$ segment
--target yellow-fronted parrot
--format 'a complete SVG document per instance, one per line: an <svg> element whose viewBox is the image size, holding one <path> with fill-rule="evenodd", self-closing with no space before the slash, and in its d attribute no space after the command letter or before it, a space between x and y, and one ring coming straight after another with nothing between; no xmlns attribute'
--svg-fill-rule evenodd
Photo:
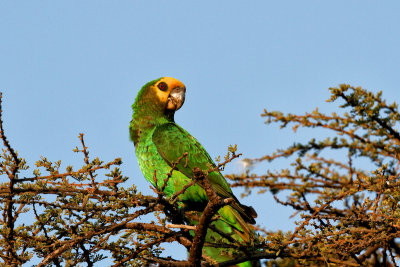
<svg viewBox="0 0 400 267"><path fill-rule="evenodd" d="M194 179L193 168L197 167L204 171L208 171L211 166L216 166L207 152L197 140L174 121L174 114L184 103L186 90L185 85L175 78L163 77L152 81L144 85L139 92L133 105L133 114L129 129L131 139L134 143L139 166L146 180L159 189L162 188L167 175L171 170L172 164L185 153L187 153L187 159L182 159L176 167L166 185L164 191L165 195L169 197L180 190ZM215 228L243 244L249 245L253 243L255 236L254 231L249 224L254 224L257 215L253 208L241 204L233 194L229 185L219 170L208 173L207 178L215 192L222 198L233 198L234 200L231 204L223 207L218 211L219 219L211 223ZM199 210L199 207L205 207L208 201L207 195L201 185L196 183L188 188L183 194L179 195L178 201L185 210ZM232 259L232 253L226 253L226 250L212 247L204 247L204 253L218 262ZM206 242L223 241L229 244L229 241L215 231L209 229L206 236ZM249 261L240 266L251 266ZM156 172L157 184L153 178Z"/></svg>

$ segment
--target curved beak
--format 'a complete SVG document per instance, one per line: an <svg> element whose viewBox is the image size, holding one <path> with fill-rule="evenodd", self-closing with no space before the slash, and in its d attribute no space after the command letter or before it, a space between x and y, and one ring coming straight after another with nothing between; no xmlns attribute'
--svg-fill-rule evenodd
<svg viewBox="0 0 400 267"><path fill-rule="evenodd" d="M180 109L183 104L185 100L185 94L186 88L184 87L176 87L170 92L167 103L167 107L165 107L169 110L176 110Z"/></svg>

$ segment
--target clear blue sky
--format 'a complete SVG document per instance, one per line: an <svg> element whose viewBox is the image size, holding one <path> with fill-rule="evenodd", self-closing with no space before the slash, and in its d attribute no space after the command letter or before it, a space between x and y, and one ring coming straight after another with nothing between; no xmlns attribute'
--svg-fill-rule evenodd
<svg viewBox="0 0 400 267"><path fill-rule="evenodd" d="M131 106L138 91L144 83L162 76L170 76L180 79L187 87L186 103L176 116L176 121L198 139L214 158L218 155L224 155L229 144L236 144L245 157L258 157L290 144L303 136L265 125L259 115L264 109L297 112L312 111L317 105L326 111L333 111L336 105L323 103L329 96L328 88L344 82L374 90L382 90L385 98L399 102L400 26L400 1L155 1L97 1L0 1L0 89L3 93L5 130L10 142L31 165L43 154L51 160L61 159L64 163L79 166L81 159L71 151L78 144L77 133L84 132L92 155L107 161L122 156L124 173L145 193L151 193L138 167L133 146L128 137L128 126L131 116ZM254 205L260 216L258 222L268 229L293 229L293 223L287 219L291 211L277 205L269 195L261 197L243 199L243 203ZM270 165L266 168L274 169L285 166ZM180 256L184 257L184 251L179 249ZM226 173L235 169L232 165Z"/></svg>

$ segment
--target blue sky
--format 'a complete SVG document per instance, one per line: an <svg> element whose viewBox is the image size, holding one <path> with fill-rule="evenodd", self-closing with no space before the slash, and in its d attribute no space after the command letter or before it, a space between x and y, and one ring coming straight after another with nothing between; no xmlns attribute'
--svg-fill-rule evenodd
<svg viewBox="0 0 400 267"><path fill-rule="evenodd" d="M152 194L138 167L133 146L128 137L128 126L131 116L131 105L140 87L147 82L162 76L170 76L180 79L187 87L186 103L176 115L176 121L198 139L213 157L225 154L229 144L236 144L245 157L259 157L313 134L293 133L264 125L260 115L264 108L289 112L307 112L318 106L324 111L335 111L336 105L323 102L329 97L328 88L344 83L365 87L373 91L383 90L383 96L391 101L399 101L400 30L399 1L318 1L63 1L0 1L0 89L3 93L4 123L6 133L11 143L31 166L42 155L52 160L61 159L64 163L79 166L81 159L71 151L78 143L78 133L83 132L92 155L107 161L121 156L123 160L123 170L143 193ZM261 216L258 222L268 229L293 229L293 224L288 218L290 211L277 205L269 195L244 199L244 203L253 205ZM258 172L285 167L281 164L256 168ZM235 171L235 166L230 166L225 173Z"/></svg>

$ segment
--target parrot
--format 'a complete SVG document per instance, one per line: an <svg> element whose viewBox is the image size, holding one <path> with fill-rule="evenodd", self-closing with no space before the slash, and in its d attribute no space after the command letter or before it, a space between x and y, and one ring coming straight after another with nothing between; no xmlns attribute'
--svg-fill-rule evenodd
<svg viewBox="0 0 400 267"><path fill-rule="evenodd" d="M213 220L211 224L217 231L208 228L205 241L210 243L218 241L229 242L224 235L228 235L241 244L248 246L254 244L255 232L251 225L255 224L256 212L252 207L241 204L234 195L228 183L218 170L207 173L210 167L217 167L210 156L200 143L190 134L175 122L174 117L175 112L181 108L185 100L186 88L183 83L173 77L163 77L146 83L140 90L132 106L133 113L129 128L130 139L133 141L138 162L145 179L158 189L163 188L163 193L168 197L173 196L175 192L180 192L185 186L193 181L194 177L193 170L196 166L206 173L206 177L215 193L223 199L232 198L233 202L218 209L218 220ZM195 183L178 196L178 202L183 209L201 212L208 203L208 197L200 183ZM235 258L234 254L222 248L209 247L205 245L202 252L217 263ZM251 261L241 263L237 266L253 266ZM178 158L182 157L185 152L187 157L176 164ZM165 180L175 162L175 165L169 179ZM167 181L165 186L163 181Z"/></svg>

